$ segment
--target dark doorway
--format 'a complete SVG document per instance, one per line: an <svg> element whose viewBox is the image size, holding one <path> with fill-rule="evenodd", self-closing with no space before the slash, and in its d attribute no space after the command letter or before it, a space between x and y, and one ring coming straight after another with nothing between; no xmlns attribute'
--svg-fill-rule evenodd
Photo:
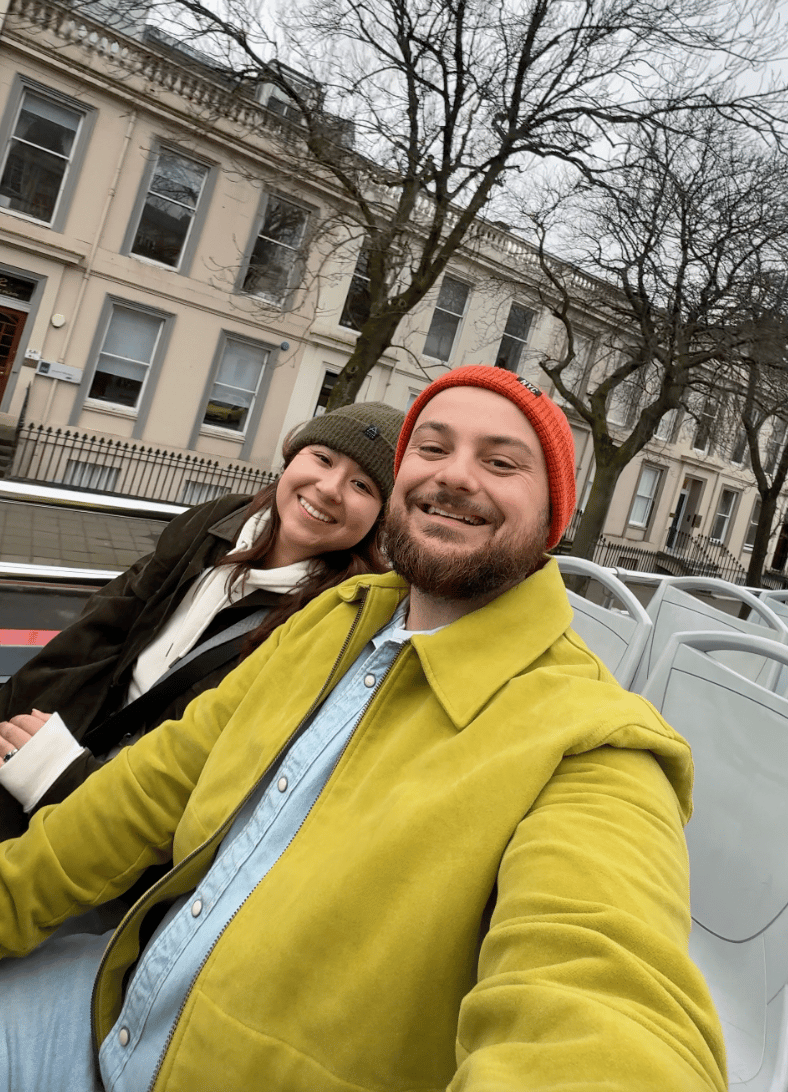
<svg viewBox="0 0 788 1092"><path fill-rule="evenodd" d="M21 338L27 316L26 312L18 311L0 304L0 400L2 400Z"/></svg>

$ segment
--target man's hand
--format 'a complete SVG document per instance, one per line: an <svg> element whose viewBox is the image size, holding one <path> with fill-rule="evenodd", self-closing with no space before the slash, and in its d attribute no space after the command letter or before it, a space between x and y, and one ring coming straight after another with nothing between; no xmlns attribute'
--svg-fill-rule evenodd
<svg viewBox="0 0 788 1092"><path fill-rule="evenodd" d="M20 715L13 717L8 721L0 721L0 762L9 753L20 748L31 739L34 734L47 722L52 714L46 713L33 709L30 715Z"/></svg>

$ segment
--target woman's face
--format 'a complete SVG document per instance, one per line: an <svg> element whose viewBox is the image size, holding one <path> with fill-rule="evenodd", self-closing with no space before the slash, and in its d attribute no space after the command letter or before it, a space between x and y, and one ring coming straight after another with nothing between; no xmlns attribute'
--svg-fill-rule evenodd
<svg viewBox="0 0 788 1092"><path fill-rule="evenodd" d="M281 524L277 538L267 558L268 567L279 567L326 552L347 549L361 541L373 526L382 508L382 497L372 478L351 458L323 445L313 444L305 447L295 455L278 480L275 501Z"/></svg>

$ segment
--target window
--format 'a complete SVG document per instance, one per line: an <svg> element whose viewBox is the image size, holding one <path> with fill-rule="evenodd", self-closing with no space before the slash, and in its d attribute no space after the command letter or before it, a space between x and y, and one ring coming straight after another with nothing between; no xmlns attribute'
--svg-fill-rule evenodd
<svg viewBox="0 0 788 1092"><path fill-rule="evenodd" d="M325 370L323 382L313 414L313 417L319 416L325 413L330 395L339 374L331 371Z"/></svg>
<svg viewBox="0 0 788 1092"><path fill-rule="evenodd" d="M123 305L113 304L109 321L87 398L135 409L139 406L140 399L159 340L164 322L163 318Z"/></svg>
<svg viewBox="0 0 788 1092"><path fill-rule="evenodd" d="M748 450L747 433L745 428L742 425L735 436L731 452L731 460L733 463L740 464L744 463Z"/></svg>
<svg viewBox="0 0 788 1092"><path fill-rule="evenodd" d="M30 90L23 90L19 103L0 176L0 206L16 211L48 224L54 220L69 171L85 113Z"/></svg>
<svg viewBox="0 0 788 1092"><path fill-rule="evenodd" d="M654 434L655 438L661 441L668 442L672 441L674 436L679 414L679 409L672 409L666 412L659 422Z"/></svg>
<svg viewBox="0 0 788 1092"><path fill-rule="evenodd" d="M208 482L187 479L183 484L178 503L190 506L202 504L230 493L230 487Z"/></svg>
<svg viewBox="0 0 788 1092"><path fill-rule="evenodd" d="M371 304L369 288L368 261L368 253L363 249L359 255L339 322L341 325L357 331L362 327L369 317Z"/></svg>
<svg viewBox="0 0 788 1092"><path fill-rule="evenodd" d="M197 207L208 173L208 167L169 150L160 150L156 156L139 220L130 249L131 253L175 268L179 266L187 240L191 232Z"/></svg>
<svg viewBox="0 0 788 1092"><path fill-rule="evenodd" d="M723 488L715 517L713 523L710 537L712 541L721 542L725 541L728 531L731 518L738 494L732 490Z"/></svg>
<svg viewBox="0 0 788 1092"><path fill-rule="evenodd" d="M65 472L62 479L62 484L103 492L114 492L121 468L96 465L89 462L68 458Z"/></svg>
<svg viewBox="0 0 788 1092"><path fill-rule="evenodd" d="M304 237L308 214L304 209L271 193L267 198L261 227L255 242L243 282L243 290L278 303L283 302L291 285L294 271Z"/></svg>
<svg viewBox="0 0 788 1092"><path fill-rule="evenodd" d="M775 470L783 449L788 429L788 423L780 420L774 419L772 423L772 430L766 444L766 450L763 462L763 467L767 474L773 474Z"/></svg>
<svg viewBox="0 0 788 1092"><path fill-rule="evenodd" d="M608 418L610 423L622 427L628 427L631 423L637 410L642 394L642 389L636 376L628 376L616 385L611 391L608 397Z"/></svg>
<svg viewBox="0 0 788 1092"><path fill-rule="evenodd" d="M497 355L495 366L517 373L521 362L522 354L533 318L533 312L520 305L512 303Z"/></svg>
<svg viewBox="0 0 788 1092"><path fill-rule="evenodd" d="M743 548L749 550L753 549L757 530L761 512L761 499L759 498L755 503L743 544Z"/></svg>
<svg viewBox="0 0 788 1092"><path fill-rule="evenodd" d="M654 508L655 500L661 476L661 470L648 466L642 466L639 481L635 494L629 519L629 524L638 527L647 528Z"/></svg>
<svg viewBox="0 0 788 1092"><path fill-rule="evenodd" d="M262 376L271 351L261 346L228 337L226 341L207 403L203 423L217 426L239 432L243 432L258 393Z"/></svg>
<svg viewBox="0 0 788 1092"><path fill-rule="evenodd" d="M443 280L423 351L425 355L444 361L449 360L462 319L470 292L469 286L446 275Z"/></svg>
<svg viewBox="0 0 788 1092"><path fill-rule="evenodd" d="M696 428L692 446L696 451L708 452L715 420L718 408L718 400L713 398L706 398L698 415Z"/></svg>

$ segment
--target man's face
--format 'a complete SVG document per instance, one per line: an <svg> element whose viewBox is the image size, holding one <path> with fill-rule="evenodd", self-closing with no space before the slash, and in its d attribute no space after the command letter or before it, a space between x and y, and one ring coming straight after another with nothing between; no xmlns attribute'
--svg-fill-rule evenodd
<svg viewBox="0 0 788 1092"><path fill-rule="evenodd" d="M511 400L488 390L470 386L445 389L430 400L416 421L393 488L385 523L385 547L394 569L423 592L439 599L471 599L501 592L528 576L538 565L546 545L549 526L549 489L544 455L535 430Z"/></svg>

